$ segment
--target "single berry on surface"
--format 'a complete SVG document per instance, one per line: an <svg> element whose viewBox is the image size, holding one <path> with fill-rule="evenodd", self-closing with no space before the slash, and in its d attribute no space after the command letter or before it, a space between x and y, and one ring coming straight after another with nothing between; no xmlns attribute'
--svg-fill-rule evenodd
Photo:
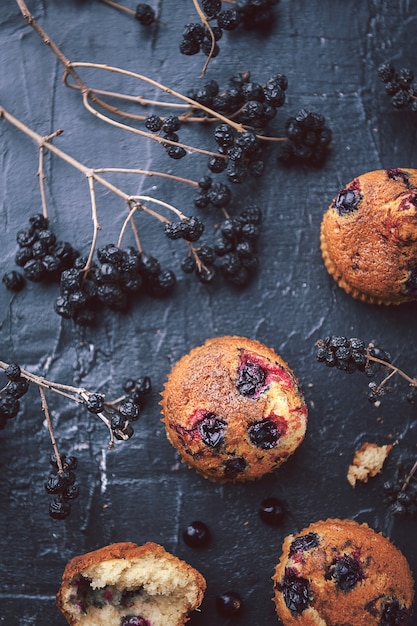
<svg viewBox="0 0 417 626"><path fill-rule="evenodd" d="M182 534L183 539L187 546L194 548L204 548L208 546L211 540L211 534L208 527L204 522L198 521L193 521L186 527Z"/></svg>
<svg viewBox="0 0 417 626"><path fill-rule="evenodd" d="M286 509L284 503L280 499L273 497L269 497L262 500L260 504L259 511L259 515L261 520L266 524L273 526L277 526L281 524L284 520L286 516Z"/></svg>
<svg viewBox="0 0 417 626"><path fill-rule="evenodd" d="M237 592L233 591L228 591L220 594L216 597L216 608L219 613L220 614L225 617L229 617L234 616L241 611L242 605L242 598Z"/></svg>

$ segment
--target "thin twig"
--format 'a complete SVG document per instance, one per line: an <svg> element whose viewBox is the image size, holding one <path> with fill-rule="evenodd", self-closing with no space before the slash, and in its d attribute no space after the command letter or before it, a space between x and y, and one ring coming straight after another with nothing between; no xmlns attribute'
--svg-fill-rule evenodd
<svg viewBox="0 0 417 626"><path fill-rule="evenodd" d="M63 467L60 454L58 448L56 441L51 419L48 406L46 399L44 388L42 386L38 386L41 399L42 409L45 416L46 421L49 433L57 464L58 468L58 473L61 474L63 473Z"/></svg>

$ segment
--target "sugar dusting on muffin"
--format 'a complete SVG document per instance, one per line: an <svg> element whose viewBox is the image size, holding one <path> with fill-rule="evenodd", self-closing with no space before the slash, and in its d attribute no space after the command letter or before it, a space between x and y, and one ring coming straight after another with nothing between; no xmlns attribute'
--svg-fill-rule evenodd
<svg viewBox="0 0 417 626"><path fill-rule="evenodd" d="M274 470L292 454L304 439L307 421L307 409L302 391L294 374L285 361L273 350L255 340L234 336L225 336L210 339L183 356L172 368L162 394L161 406L168 439L179 452L183 461L210 480L222 482L241 482L258 478Z"/></svg>

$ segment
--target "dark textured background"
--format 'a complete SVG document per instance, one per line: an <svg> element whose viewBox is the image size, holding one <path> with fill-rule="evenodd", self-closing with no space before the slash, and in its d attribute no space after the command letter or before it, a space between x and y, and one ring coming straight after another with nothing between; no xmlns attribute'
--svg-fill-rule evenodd
<svg viewBox="0 0 417 626"><path fill-rule="evenodd" d="M404 383L377 408L366 402L366 381L360 373L350 377L315 364L313 347L315 340L332 332L378 341L409 374L416 374L415 304L386 309L363 304L345 295L328 276L320 259L319 230L322 215L336 192L357 175L373 169L417 166L417 115L391 109L375 70L382 60L415 67L417 0L316 0L281 0L273 29L267 37L239 30L222 38L220 55L211 63L206 76L224 85L235 71L251 70L252 79L262 83L272 74L285 73L289 80L287 101L272 124L275 134L282 133L285 119L305 106L323 113L333 132L333 149L323 168L277 166L272 148L265 177L233 188L235 212L242 207L239 196L258 201L266 216L260 242L261 269L255 281L245 290L232 289L220 283L207 287L180 273L179 263L186 249L178 242L168 242L156 223L145 217L139 221L144 247L165 265L178 270L178 285L172 298L161 300L144 299L125 315L105 313L95 329L80 330L51 311L56 288L30 284L16 297L0 287L0 357L58 382L81 385L117 397L124 377L148 374L154 391L132 440L108 452L106 429L82 408L53 395L49 399L58 441L63 451L79 456L78 478L83 492L65 524L48 517L49 498L43 489L51 449L35 387L24 397L22 412L0 436L0 623L26 625L64 624L53 602L64 566L71 557L114 541L155 541L199 569L209 582L201 613L193 615L189 626L221 625L230 623L215 613L214 598L220 592L233 588L244 597L244 610L235 623L241 626L272 626L277 623L273 607L271 579L284 535L323 517L347 517L366 522L389 536L403 550L417 576L416 519L390 517L382 501L382 485L403 453L416 454L416 409L404 401ZM221 486L209 483L179 463L176 453L166 440L159 413L159 392L173 362L211 335L238 334L256 338L276 349L295 371L304 387L310 415L306 439L294 456L275 473L253 484ZM170 171L198 180L206 171L205 159L195 154L175 163L157 145L104 124L85 111L77 94L61 85L62 66L23 19L13 0L0 5L0 104L43 135L64 128L55 144L88 166L140 167ZM147 31L127 15L94 1L30 0L28 7L70 60L106 63L146 74L183 92L199 84L203 56L183 57L177 50L183 24L196 18L191 0L155 0L160 22ZM33 142L3 120L0 124L0 273L14 267L15 235L30 214L41 209L37 177L37 151ZM46 156L48 204L54 231L85 254L92 236L87 182L83 176L58 159ZM352 489L345 477L354 452L363 442L396 443L381 475ZM115 181L129 193L152 194L194 214L190 188L157 179L116 176ZM124 203L97 186L101 243L114 242L124 217ZM278 530L262 524L256 512L261 499L273 495L285 500L290 515ZM212 546L199 552L184 546L180 531L193 519L205 520L213 534ZM127 90L134 84L124 78L89 74L82 76L95 86ZM183 138L213 148L209 130L184 130ZM160 98L156 89L134 85L135 93Z"/></svg>

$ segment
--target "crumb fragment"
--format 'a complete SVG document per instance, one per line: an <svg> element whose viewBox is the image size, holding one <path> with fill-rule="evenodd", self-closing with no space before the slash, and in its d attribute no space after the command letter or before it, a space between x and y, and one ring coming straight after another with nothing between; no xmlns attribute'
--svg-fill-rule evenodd
<svg viewBox="0 0 417 626"><path fill-rule="evenodd" d="M355 487L357 481L367 482L369 477L372 477L378 474L381 470L383 465L393 446L390 444L379 446L376 444L366 442L357 450L355 452L352 464L348 467L347 479L352 486Z"/></svg>

